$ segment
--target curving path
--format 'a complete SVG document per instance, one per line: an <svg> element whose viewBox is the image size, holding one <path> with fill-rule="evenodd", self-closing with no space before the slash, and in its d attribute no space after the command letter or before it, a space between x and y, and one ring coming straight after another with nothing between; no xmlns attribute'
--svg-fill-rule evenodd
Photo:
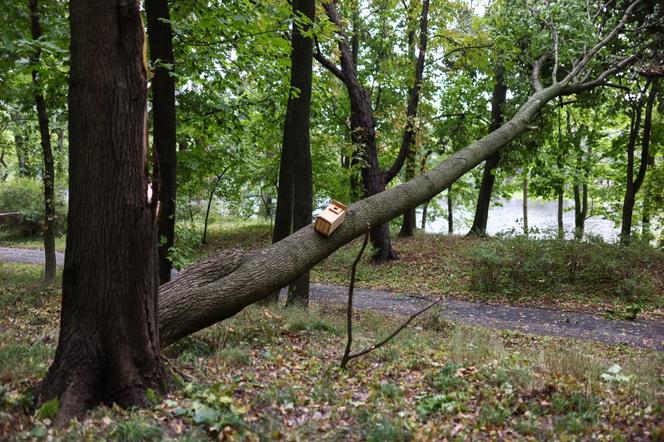
<svg viewBox="0 0 664 442"><path fill-rule="evenodd" d="M566 337L598 341L609 344L625 344L636 347L647 348L664 351L664 322L640 320L634 321L609 320L596 315L535 308L492 305L449 298L441 303L441 315L447 319L466 324L498 329L507 329L548 336ZM423 308L431 302L427 297L397 293L380 290L356 288L354 294L354 307L361 309L370 309L388 314L409 315ZM347 303L347 287L318 284L311 284L311 302L316 303ZM43 251L38 250L6 248L0 247L0 261L43 264ZM64 253L57 253L57 263L61 266L64 261Z"/></svg>

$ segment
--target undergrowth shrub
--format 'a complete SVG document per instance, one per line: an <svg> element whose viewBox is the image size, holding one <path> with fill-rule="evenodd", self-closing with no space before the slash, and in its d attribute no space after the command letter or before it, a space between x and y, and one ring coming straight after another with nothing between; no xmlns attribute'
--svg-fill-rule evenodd
<svg viewBox="0 0 664 442"><path fill-rule="evenodd" d="M480 242L471 249L470 258L472 263L470 285L471 290L485 294L514 296L518 294L527 296L541 293L556 294L565 292L582 293L598 293L611 299L634 303L640 303L657 296L659 282L654 275L664 266L664 254L646 243L636 242L628 246L598 242L588 242L547 238L543 239L530 239L520 236Z"/></svg>
<svg viewBox="0 0 664 442"><path fill-rule="evenodd" d="M0 182L0 213L7 213L18 212L20 216L19 220L3 227L16 231L24 236L36 235L42 231L44 219L44 197L41 183L34 179L25 177L19 177L5 182ZM55 227L57 235L63 233L66 227L66 206L63 191L56 188L55 194L56 214Z"/></svg>

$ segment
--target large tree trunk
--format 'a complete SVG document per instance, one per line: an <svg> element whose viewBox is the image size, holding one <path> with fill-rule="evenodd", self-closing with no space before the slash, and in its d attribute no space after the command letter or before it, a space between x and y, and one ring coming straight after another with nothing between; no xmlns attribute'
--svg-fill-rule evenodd
<svg viewBox="0 0 664 442"><path fill-rule="evenodd" d="M492 194L495 181L495 173L500 161L500 156L498 153L488 158L485 165L479 191L475 214L473 223L468 234L472 235L485 236L488 221L488 217ZM507 87L504 83L504 67L500 65L496 67L491 106L491 121L488 132L492 132L502 125L503 121L503 115L502 108L506 100Z"/></svg>
<svg viewBox="0 0 664 442"><path fill-rule="evenodd" d="M310 21L301 28L294 24L292 40L291 67L291 92L295 89L300 92L296 95L291 93L288 100L292 102L290 119L286 121L284 131L290 133L288 138L292 152L294 175L293 229L295 231L311 224L313 207L313 192L312 165L310 145L310 121L312 86L313 40L306 35L314 22L315 10L315 0L294 0L293 5L294 13L305 17ZM288 294L287 304L296 304L307 305L309 298L309 273L305 272L292 284Z"/></svg>
<svg viewBox="0 0 664 442"><path fill-rule="evenodd" d="M144 35L139 1L71 0L69 6L71 30L71 70L69 82L69 210L59 340L54 360L45 378L36 390L37 405L58 397L60 405L56 423L61 425L98 403L115 403L125 406L144 405L147 388L162 390L164 376L160 360L160 345L157 318L156 194L148 200L147 125L147 85L143 54Z"/></svg>
<svg viewBox="0 0 664 442"><path fill-rule="evenodd" d="M626 243L630 242L633 212L637 194L644 180L650 158L650 144L652 128L652 113L655 101L659 88L659 81L656 79L651 81L650 85L650 91L645 108L645 115L643 125L643 133L641 137L641 156L639 168L634 178L634 157L636 141L640 130L643 102L637 104L632 116L631 122L630 135L627 148L628 158L626 188L623 204L622 213L621 242Z"/></svg>
<svg viewBox="0 0 664 442"><path fill-rule="evenodd" d="M176 134L175 80L172 74L174 61L172 41L172 32L168 4L168 0L145 0L145 6L149 39L150 56L155 69L154 77L152 81L153 123L153 134L154 150L158 159L159 177L159 206L160 204L158 227L159 278L161 284L170 281L172 264L168 257L169 251L174 243L176 208L176 173L177 167Z"/></svg>
<svg viewBox="0 0 664 442"><path fill-rule="evenodd" d="M455 153L434 169L410 181L350 205L344 223L328 238L315 233L313 226L307 226L279 242L263 250L247 254L241 254L236 252L224 253L212 257L183 271L180 277L161 288L159 304L161 341L167 345L194 332L234 315L245 307L267 296L276 290L287 285L343 245L366 232L367 225L380 225L402 214L407 209L418 206L438 194L464 174L511 142L517 136L526 130L531 120L547 102L559 94L578 90L557 84L534 93L509 122L480 140Z"/></svg>
<svg viewBox="0 0 664 442"><path fill-rule="evenodd" d="M293 23L292 38L290 89L285 120L280 168L278 194L273 243L280 241L296 230L310 224L313 207L312 170L309 131L312 85L313 40L305 36L314 20L315 4L314 0L293 0L293 13L296 17L301 14L309 19L310 23L304 24L302 29L297 23ZM287 303L307 304L309 295L309 275L307 271L299 277L290 288ZM269 297L268 301L278 301L278 291Z"/></svg>
<svg viewBox="0 0 664 442"><path fill-rule="evenodd" d="M425 64L426 50L428 39L428 22L429 0L423 0L420 22L420 38L418 55L415 64L415 76L413 85L409 89L409 100L406 115L407 119L401 146L400 153L406 152L406 181L413 179L415 175L417 156L416 146L417 124L417 114ZM402 236L412 236L416 227L416 208L413 208L404 213L400 234ZM413 53L414 45L414 30L409 33L409 55ZM390 181L389 172L388 170L386 179ZM400 167L397 160L394 167Z"/></svg>
<svg viewBox="0 0 664 442"><path fill-rule="evenodd" d="M32 80L34 91L34 96L38 118L43 160L43 169L44 213L43 238L45 259L44 274L44 281L51 282L55 280L56 270L55 227L56 218L55 207L54 176L54 163L50 135L48 115L44 97L41 88L41 82L37 71L32 69ZM37 0L29 0L29 6L31 17L31 38L36 41L40 39L42 34ZM39 64L42 50L38 49L32 58L33 63Z"/></svg>

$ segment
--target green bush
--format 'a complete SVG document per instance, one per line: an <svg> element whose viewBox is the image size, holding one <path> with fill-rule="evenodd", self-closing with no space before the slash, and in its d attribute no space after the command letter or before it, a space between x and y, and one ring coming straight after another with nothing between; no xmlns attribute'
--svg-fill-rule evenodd
<svg viewBox="0 0 664 442"><path fill-rule="evenodd" d="M21 215L19 223L5 226L13 230L18 230L23 236L31 236L41 232L43 227L44 217L44 197L41 183L34 179L24 177L20 177L4 182L0 182L0 213L18 212ZM66 227L66 207L63 192L56 190L55 200L56 212L55 229L57 234L63 233Z"/></svg>
<svg viewBox="0 0 664 442"><path fill-rule="evenodd" d="M471 265L470 290L491 295L528 296L544 293L553 294L566 292L571 293L599 293L623 302L641 302L656 295L657 285L652 272L646 269L664 266L664 254L645 243L635 242L628 247L600 242L567 241L553 238L531 239L523 237L512 237L480 242L470 252Z"/></svg>

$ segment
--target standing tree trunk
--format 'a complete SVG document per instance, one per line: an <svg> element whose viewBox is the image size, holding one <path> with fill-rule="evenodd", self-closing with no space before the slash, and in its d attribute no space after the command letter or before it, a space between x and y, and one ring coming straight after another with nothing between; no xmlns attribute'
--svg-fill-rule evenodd
<svg viewBox="0 0 664 442"><path fill-rule="evenodd" d="M639 168L634 178L634 157L636 142L640 130L642 109L644 105L642 101L637 104L635 109L632 114L630 131L630 135L627 148L628 158L626 188L623 204L622 215L621 238L621 242L625 243L629 243L631 234L633 212L637 194L644 181L650 157L650 144L652 128L652 113L655 101L659 88L659 79L648 80L645 91L650 87L650 91L645 106L645 115L643 123L643 133L641 137L641 158Z"/></svg>
<svg viewBox="0 0 664 442"><path fill-rule="evenodd" d="M575 231L574 235L575 239L580 240L583 238L585 227L585 221L587 217L588 203L588 185L585 183L574 185L575 217Z"/></svg>
<svg viewBox="0 0 664 442"><path fill-rule="evenodd" d="M426 227L427 217L428 206L431 200L427 200L422 206L421 231L425 231ZM426 168L427 162L430 156L433 152L432 150L428 150L421 158L420 169L420 174L424 174L426 172Z"/></svg>
<svg viewBox="0 0 664 442"><path fill-rule="evenodd" d="M67 243L64 269L59 340L54 360L45 378L36 390L37 406L55 398L59 398L59 410L55 423L62 425L99 403L116 403L122 406L145 405L147 389L163 390L164 374L160 360L160 347L157 305L156 194L148 199L149 185L147 151L147 75L144 63L144 34L139 0L70 0L69 7L71 34L71 67L68 102L69 116L69 210Z"/></svg>
<svg viewBox="0 0 664 442"><path fill-rule="evenodd" d="M176 208L176 177L177 163L176 140L175 79L172 74L174 61L170 18L167 0L146 0L145 4L151 61L155 68L154 77L152 81L153 123L153 131L154 151L158 159L159 177L159 204L158 231L159 279L161 284L170 281L172 264L168 257L169 251L174 243Z"/></svg>
<svg viewBox="0 0 664 442"><path fill-rule="evenodd" d="M342 26L342 20L337 10L334 2L324 3L324 8L330 20L337 27L336 31L339 36L340 68L326 58L319 52L315 54L315 58L334 75L344 83L348 92L350 104L351 137L354 145L359 146L362 177L365 197L369 197L385 191L387 185L398 173L402 167L409 152L410 142L403 142L397 158L392 166L388 170L384 170L379 166L376 138L374 114L370 94L360 83L354 63L351 45ZM398 259L398 255L391 245L389 227L387 223L372 225L370 234L374 253L373 259L376 264ZM428 0L423 5L423 23L426 28L426 16L428 12Z"/></svg>
<svg viewBox="0 0 664 442"><path fill-rule="evenodd" d="M400 152L406 152L406 181L410 180L414 178L417 158L416 143L417 127L417 114L425 63L426 51L428 39L428 22L429 0L423 0L420 22L420 33L419 50L415 65L415 73L414 82L409 91L409 99L406 116L407 119ZM412 236L416 227L416 209L412 208L404 214L400 234L402 236ZM409 34L408 39L409 55L414 52L414 29Z"/></svg>
<svg viewBox="0 0 664 442"><path fill-rule="evenodd" d="M473 223L468 234L472 235L485 236L488 221L488 217L492 194L495 181L495 173L500 161L500 155L498 153L490 157L486 161L480 186L476 208ZM491 105L491 120L488 132L492 132L501 126L503 121L503 115L502 108L506 100L507 88L504 82L504 67L500 65L496 67L493 91Z"/></svg>
<svg viewBox="0 0 664 442"><path fill-rule="evenodd" d="M17 158L18 164L18 170L19 176L24 177L28 177L29 173L27 165L27 160L25 150L25 137L24 137L17 133L15 133L14 136L15 150Z"/></svg>
<svg viewBox="0 0 664 442"><path fill-rule="evenodd" d="M307 18L307 23L294 22L292 33L291 70L290 89L284 126L283 143L280 164L279 183L273 243L280 241L291 234L292 230L297 230L311 223L311 215L313 208L312 169L309 134L312 84L313 40L306 35L314 21L315 9L315 0L293 0L293 14L297 17L302 16ZM293 282L289 290L287 304L298 303L307 306L309 295L309 273L306 272ZM267 301L273 302L278 300L278 293L274 293Z"/></svg>
<svg viewBox="0 0 664 442"><path fill-rule="evenodd" d="M284 149L290 149L292 153L292 165L294 178L293 201L293 232L312 223L313 200L312 163L310 145L310 121L312 86L313 40L307 34L310 30L315 18L315 0L293 0L294 15L305 17L309 21L301 26L294 24L292 40L291 67L291 92L289 96L291 107L290 118L286 120L284 130L284 140L288 142L289 146L284 145ZM309 272L305 272L291 285L287 301L287 305L298 304L308 306L310 281ZM298 93L294 94L295 89Z"/></svg>
<svg viewBox="0 0 664 442"><path fill-rule="evenodd" d="M564 239L564 189L561 185L556 189L557 195L557 235L558 239Z"/></svg>
<svg viewBox="0 0 664 442"><path fill-rule="evenodd" d="M451 235L454 233L454 229L453 206L453 202L451 193L452 189L452 184L450 184L447 190L447 207L448 211L447 215L448 225L448 234Z"/></svg>
<svg viewBox="0 0 664 442"><path fill-rule="evenodd" d="M41 88L40 76L36 69L32 69L32 80L34 91L34 96L38 117L43 159L43 171L44 211L43 237L45 258L44 275L44 280L48 282L54 281L56 272L55 227L56 216L55 209L54 175L54 162L50 136L48 116L44 97ZM29 0L29 6L31 17L31 36L34 41L38 41L42 35L38 5L38 0ZM35 64L40 63L41 50L37 49L31 60Z"/></svg>
<svg viewBox="0 0 664 442"><path fill-rule="evenodd" d="M642 219L642 230L641 234L643 239L647 241L652 241L653 237L651 230L651 219L652 189L652 185L648 185L644 194L643 204Z"/></svg>
<svg viewBox="0 0 664 442"><path fill-rule="evenodd" d="M525 236L528 237L529 235L528 210L529 187L528 172L526 171L523 178L522 210L523 216L523 231Z"/></svg>

